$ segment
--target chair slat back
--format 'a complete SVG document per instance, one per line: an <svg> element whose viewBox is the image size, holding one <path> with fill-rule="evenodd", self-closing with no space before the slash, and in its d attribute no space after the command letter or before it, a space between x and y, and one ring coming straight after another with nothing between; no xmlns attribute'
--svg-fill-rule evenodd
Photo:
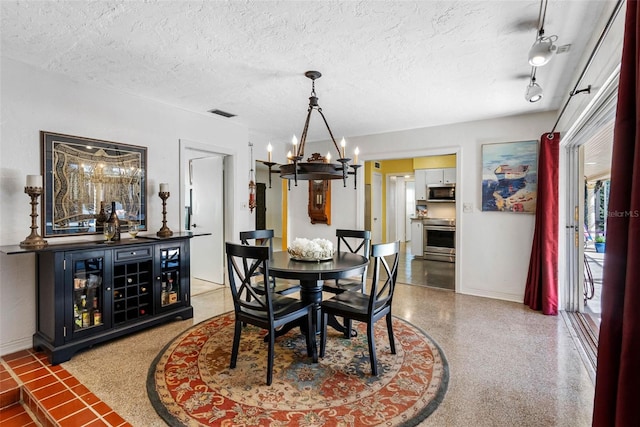
<svg viewBox="0 0 640 427"><path fill-rule="evenodd" d="M370 257L371 241L371 231L365 230L354 230L338 229L336 231L337 241L337 248L338 252L342 251L344 245L352 253L359 253L368 259Z"/></svg>
<svg viewBox="0 0 640 427"><path fill-rule="evenodd" d="M249 245L253 244L248 241L254 240L253 245L258 246L269 246L269 256L272 256L273 252L273 246L274 230L270 229L265 230L260 230L244 231L240 232L240 240L242 244Z"/></svg>
<svg viewBox="0 0 640 427"><path fill-rule="evenodd" d="M399 241L388 243L372 245L372 256L374 259L373 273L369 305L369 312L371 313L391 304L396 283L399 261L399 249L400 245Z"/></svg>
<svg viewBox="0 0 640 427"><path fill-rule="evenodd" d="M252 285L251 278L258 274L263 274L268 275L269 248L265 246L250 246L226 242L227 264L229 279L234 305L236 312L240 310L249 310L267 313L272 317L271 300L271 293L268 289L268 282L263 282L264 289L262 295L258 293Z"/></svg>

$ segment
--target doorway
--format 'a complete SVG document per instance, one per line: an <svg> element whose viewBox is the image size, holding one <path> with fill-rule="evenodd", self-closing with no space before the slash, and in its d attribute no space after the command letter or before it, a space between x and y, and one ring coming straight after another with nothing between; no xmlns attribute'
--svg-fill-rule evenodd
<svg viewBox="0 0 640 427"><path fill-rule="evenodd" d="M233 185L231 176L233 153L226 148L180 139L180 204L181 228L197 235L190 240L191 253L190 262L192 295L218 289L225 284L224 251L225 238L231 225L225 220L232 217L230 204L225 202L229 197L229 192Z"/></svg>
<svg viewBox="0 0 640 427"><path fill-rule="evenodd" d="M587 109L562 139L561 145L564 149L565 189L561 194L566 194L563 205L566 234L561 237L561 247L564 253L565 262L561 264L566 285L561 291L565 313L575 333L585 364L591 375L595 376L601 308L602 275L606 254L597 252L595 247L596 238L605 236L607 182L611 172L611 160L617 91L618 73L614 72ZM599 199L596 203L596 195Z"/></svg>

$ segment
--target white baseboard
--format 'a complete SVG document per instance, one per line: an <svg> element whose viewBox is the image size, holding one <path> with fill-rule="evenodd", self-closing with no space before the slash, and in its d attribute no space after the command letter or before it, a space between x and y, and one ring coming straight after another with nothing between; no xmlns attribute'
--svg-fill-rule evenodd
<svg viewBox="0 0 640 427"><path fill-rule="evenodd" d="M31 337L27 337L29 338L24 338L10 342L6 343L2 343L0 346L0 356L3 356L14 353L19 351L26 350L33 348L33 342Z"/></svg>

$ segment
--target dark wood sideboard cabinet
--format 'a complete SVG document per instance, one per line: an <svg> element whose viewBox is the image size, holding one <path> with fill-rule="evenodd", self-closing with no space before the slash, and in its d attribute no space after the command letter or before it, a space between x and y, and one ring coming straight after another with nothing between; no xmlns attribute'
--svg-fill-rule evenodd
<svg viewBox="0 0 640 427"><path fill-rule="evenodd" d="M177 317L184 319L193 318L193 309L190 303L190 276L189 235L161 239L141 238L124 240L110 244L97 242L52 246L36 251L38 268L37 305L37 330L33 337L33 348L45 350L53 365L69 360L77 351L105 341L147 328Z"/></svg>

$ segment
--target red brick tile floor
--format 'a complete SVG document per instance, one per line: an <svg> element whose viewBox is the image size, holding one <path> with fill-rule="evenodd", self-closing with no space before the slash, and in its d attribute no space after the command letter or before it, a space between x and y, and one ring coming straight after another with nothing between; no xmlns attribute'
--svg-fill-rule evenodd
<svg viewBox="0 0 640 427"><path fill-rule="evenodd" d="M131 427L131 425L115 412L60 365L53 366L48 362L45 353L25 350L0 358L0 424L4 427L40 426L85 427L94 426L117 427Z"/></svg>

